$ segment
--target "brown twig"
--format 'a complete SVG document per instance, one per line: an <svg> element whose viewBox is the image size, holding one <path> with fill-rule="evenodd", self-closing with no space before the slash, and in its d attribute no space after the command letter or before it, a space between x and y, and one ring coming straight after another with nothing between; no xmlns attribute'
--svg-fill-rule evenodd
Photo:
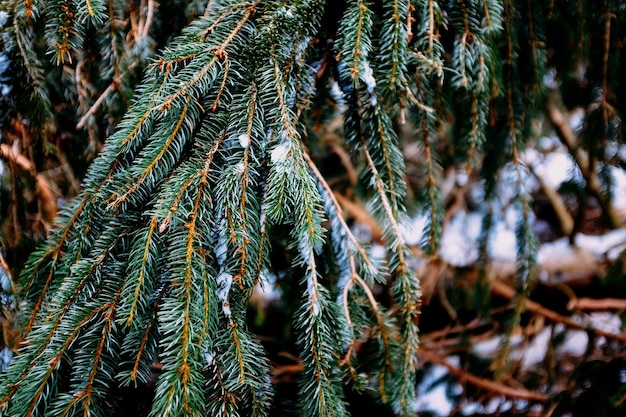
<svg viewBox="0 0 626 417"><path fill-rule="evenodd" d="M562 112L553 103L547 102L547 113L554 127L561 142L567 147L569 152L573 157L580 170L583 177L586 181L589 193L595 196L602 207L607 218L613 227L621 226L619 216L610 201L605 198L605 194L602 189L598 175L592 167L594 166L588 155L579 145L575 135Z"/></svg>
<svg viewBox="0 0 626 417"><path fill-rule="evenodd" d="M530 170L536 179L554 211L558 219L560 230L564 235L569 236L572 232L574 228L574 221L559 193L547 184L540 175L537 174L530 164L528 164Z"/></svg>
<svg viewBox="0 0 626 417"><path fill-rule="evenodd" d="M35 180L35 188L43 218L46 222L50 223L57 214L57 207L56 198L50 184L43 174L37 172L29 159L21 153L15 153L11 147L7 144L0 144L0 157L19 168L21 170L30 174Z"/></svg>
<svg viewBox="0 0 626 417"><path fill-rule="evenodd" d="M334 195L337 200L341 206L357 220L367 225L372 233L372 240L377 242L381 242L381 232L380 228L374 219L360 206L343 195L335 191Z"/></svg>
<svg viewBox="0 0 626 417"><path fill-rule="evenodd" d="M417 355L429 362L441 365L447 368L450 373L456 377L462 382L467 382L479 388L510 398L514 398L531 401L544 402L548 400L548 395L540 392L531 391L521 388L514 388L492 380L487 379L477 376L451 365L445 361L445 356L436 354L430 351L423 349L419 349Z"/></svg>
<svg viewBox="0 0 626 417"><path fill-rule="evenodd" d="M142 30L140 34L141 38L147 37L152 24L153 18L154 17L155 1L153 0L148 0L147 11L147 13L145 21L142 26Z"/></svg>
<svg viewBox="0 0 626 417"><path fill-rule="evenodd" d="M330 134L325 137L328 143L328 145L335 155L340 159L341 163L346 170L349 181L351 185L355 185L358 181L358 173L351 161L350 156L345 150L339 143L336 139L338 135Z"/></svg>
<svg viewBox="0 0 626 417"><path fill-rule="evenodd" d="M98 111L98 110L107 96L113 92L117 87L117 81L114 80L107 88L98 98L85 114L81 118L75 127L79 130L83 128L86 124L89 118Z"/></svg>
<svg viewBox="0 0 626 417"><path fill-rule="evenodd" d="M571 300L567 306L568 310L592 310L596 311L601 310L626 310L626 299L606 298L596 299L584 297Z"/></svg>
<svg viewBox="0 0 626 417"><path fill-rule="evenodd" d="M561 323L571 328L579 330L590 331L599 336L602 336L608 339L617 340L626 343L626 336L622 334L616 334L599 329L585 326L569 317L564 316L554 311L544 307L538 303L531 300L527 300L526 305L526 310L544 317L555 322ZM515 290L509 286L499 281L493 281L491 284L492 293L511 300L515 297Z"/></svg>

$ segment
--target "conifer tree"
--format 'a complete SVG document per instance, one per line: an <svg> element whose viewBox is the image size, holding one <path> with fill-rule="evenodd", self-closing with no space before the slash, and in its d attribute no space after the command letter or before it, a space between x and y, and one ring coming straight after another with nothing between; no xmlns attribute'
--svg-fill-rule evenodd
<svg viewBox="0 0 626 417"><path fill-rule="evenodd" d="M250 328L249 308L254 290L260 286L279 285L292 316L290 327L303 368L298 383L297 414L307 416L348 416L347 390L361 391L403 415L412 415L416 384L420 287L412 251L403 232L408 191L415 194L428 219L420 253L432 261L439 251L445 203L439 187L443 164L486 182L485 243L503 177L512 188L512 204L518 213L516 295L507 334L519 323L535 273L536 239L530 227L532 197L527 186L530 173L520 157L544 108L549 41L546 32L570 22L568 13L579 13L574 2L515 2L511 0L250 1L162 2L170 8L187 6L172 26L179 28L188 14L195 19L176 36L159 36L153 25L167 26L167 16L157 16L154 1L143 2L129 17L121 1L10 1L14 50L32 87L23 109L32 129L43 129L59 117L53 111L54 94L44 68L73 68L75 76L64 100L77 106L78 129L87 129L94 153L100 137L115 128L88 169L79 194L62 209L46 241L34 252L21 272L19 297L23 304L23 345L1 377L0 416L115 416L123 406L118 397L124 387L148 383L154 376L154 364L162 364L150 409L150 416L260 416L281 414L266 349ZM609 164L604 145L621 142L619 113L624 104L615 89L617 73L608 60L620 60L622 33L610 30L624 21L624 7L616 1L584 1L590 13L581 30L566 32L581 44L591 28L602 28L604 36L591 39L575 62L559 61L558 74L571 74L577 66L592 61L587 78L599 91L588 113L581 145L586 154L585 183L577 184L580 194L597 196L611 222ZM355 194L375 220L385 252L382 257L351 227L337 190ZM422 158L417 190L408 189L401 141L407 137L420 146ZM494 365L497 373L506 370L511 338L506 336ZM327 136L338 132L341 164L329 157ZM130 45L125 16L137 27ZM341 120L341 128L330 130L334 120ZM488 280L477 283L487 294Z"/></svg>

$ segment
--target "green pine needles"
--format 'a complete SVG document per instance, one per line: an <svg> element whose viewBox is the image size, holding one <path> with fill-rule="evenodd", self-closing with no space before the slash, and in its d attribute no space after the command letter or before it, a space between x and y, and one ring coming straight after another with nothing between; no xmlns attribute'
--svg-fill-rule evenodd
<svg viewBox="0 0 626 417"><path fill-rule="evenodd" d="M89 169L80 194L64 207L48 240L30 258L20 277L20 299L25 307L24 344L0 379L0 417L115 416L120 411L119 390L151 381L160 365L150 416L281 416L283 403L276 400L269 354L250 328L250 300L257 287L279 285L294 321L289 326L301 363L296 416L349 416L348 390L366 393L401 415L413 415L416 382L420 288L412 251L402 233L407 193L411 191L428 219L421 248L427 258L438 255L446 205L439 185L443 164L485 181L485 207L478 286L486 287L487 249L499 187L513 185L509 202L517 214L517 296L508 334L519 321L535 273L536 239L530 227L532 197L527 186L529 172L519 156L544 105L546 65L545 19L567 22L572 2L388 0L347 0L162 2L164 6L206 11L149 62L154 45L149 26L158 20L152 0L138 11L143 17L130 46L124 23L124 1L19 0L13 4L15 41L24 62L25 77L33 82L31 126L41 126L54 117L44 63L35 56L46 46L53 63L92 62L92 69L76 68L75 84L64 95L81 109L79 126L97 137L97 113L114 119L128 103L128 110ZM337 189L362 199L380 230L383 257L352 228ZM618 137L605 127L617 120L609 94L603 94L586 132L601 131L606 143ZM400 138L409 136L418 144L421 157L416 190L408 190ZM589 137L587 173L602 184L592 190L609 202L610 183L593 169L604 157ZM623 17L623 6L597 2L609 29L612 15ZM341 164L328 162L328 132L337 136ZM606 66L589 75L608 91L613 76ZM505 369L511 339L505 337L495 371ZM144 77L130 100L134 78ZM610 30L602 49L609 57ZM328 127L340 119L341 128Z"/></svg>
<svg viewBox="0 0 626 417"><path fill-rule="evenodd" d="M317 90L332 88L318 81L311 63L318 53L328 53L313 42L325 11L324 1L311 1L292 4L224 2L186 29L151 66L132 106L88 172L81 194L65 209L48 243L34 254L23 274L23 295L33 308L25 327L26 345L3 377L7 382L0 389L0 416L116 415L115 387L149 381L153 363L163 363L150 415L159 416L268 415L273 402L270 366L263 347L247 327L247 311L252 291L277 269L271 264L272 234L284 232L284 244L300 298L293 322L304 368L300 383L300 411L307 416L346 416L345 383L374 388L374 395L408 415L415 387L419 282L407 262L410 255L399 228L406 188L397 134L387 108L395 112L394 97L406 97L408 49L407 42L408 2L388 2L380 26L391 42L379 45L388 79L377 88L371 55L371 11L367 28L356 27L365 3L350 3L340 24L356 34L339 42L341 94L350 112L349 144L364 161L363 180L372 187L369 197L384 231L390 257L385 264L373 258L352 232L329 185L312 158L307 143L315 140L301 120ZM393 295L398 311L392 316L372 295L371 285L393 281ZM378 349L376 363L359 365L357 343L370 339ZM54 46L59 60L75 46L71 37L62 37ZM104 7L87 3L83 12L96 20Z"/></svg>

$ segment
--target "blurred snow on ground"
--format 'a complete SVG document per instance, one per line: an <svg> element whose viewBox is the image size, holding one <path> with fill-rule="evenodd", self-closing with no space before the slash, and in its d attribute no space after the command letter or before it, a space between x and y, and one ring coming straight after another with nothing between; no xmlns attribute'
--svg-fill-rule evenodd
<svg viewBox="0 0 626 417"><path fill-rule="evenodd" d="M582 234L578 234L575 239L575 245L571 245L566 237L542 244L538 251L537 261L541 270L539 277L540 281L555 283L584 277L591 271L602 273L601 263L607 260L614 261L626 247L626 229L616 229L603 235L593 236Z"/></svg>
<svg viewBox="0 0 626 417"><path fill-rule="evenodd" d="M460 395L463 390L459 384L455 384L450 388L449 382L444 379L448 373L447 368L441 365L431 365L427 370L417 389L417 395L412 406L417 413L428 412L433 413L439 416L449 416L454 408L451 395L456 396ZM455 367L460 367L460 359L456 356L451 356L445 359L451 365Z"/></svg>
<svg viewBox="0 0 626 417"><path fill-rule="evenodd" d="M491 232L489 244L489 254L492 260L499 261L509 261L514 262L516 258L516 241L514 229L505 223L500 222L495 225L495 230Z"/></svg>
<svg viewBox="0 0 626 417"><path fill-rule="evenodd" d="M599 260L605 257L610 260L616 259L620 252L626 248L626 229L617 229L598 236L590 236L582 234L578 234L575 239L576 246L587 251L596 256Z"/></svg>
<svg viewBox="0 0 626 417"><path fill-rule="evenodd" d="M578 107L568 113L568 119L570 127L574 133L581 132L584 122L586 111L583 107Z"/></svg>
<svg viewBox="0 0 626 417"><path fill-rule="evenodd" d="M523 157L526 162L532 169L535 174L548 186L554 189L558 189L561 184L571 179L582 180L582 174L569 153L564 152L551 152L546 154L542 154L533 149L526 150Z"/></svg>
<svg viewBox="0 0 626 417"><path fill-rule="evenodd" d="M626 210L626 171L623 169L615 167L612 167L611 171L614 183L613 186L613 204L617 210ZM624 158L626 161L626 154Z"/></svg>
<svg viewBox="0 0 626 417"><path fill-rule="evenodd" d="M499 412L504 412L510 410L512 407L512 403L510 400L503 397L493 397L483 408L481 411L485 414L495 414Z"/></svg>
<svg viewBox="0 0 626 417"><path fill-rule="evenodd" d="M442 259L454 266L461 267L473 264L478 258L478 239L481 233L482 217L479 213L467 213L464 211L458 211L447 226L442 237L440 255Z"/></svg>
<svg viewBox="0 0 626 417"><path fill-rule="evenodd" d="M8 365L12 358L13 354L13 353L8 347L4 347L0 352L0 371L3 371Z"/></svg>
<svg viewBox="0 0 626 417"><path fill-rule="evenodd" d="M4 26L7 22L9 18L9 14L6 11L2 10L0 12L0 26Z"/></svg>
<svg viewBox="0 0 626 417"><path fill-rule="evenodd" d="M484 213L480 207L478 211L468 212L461 210L454 215L443 231L440 255L443 260L453 266L462 267L472 265L478 258L478 245ZM531 148L524 151L522 160L549 188L558 189L560 185L569 180L583 181L580 171L572 157L555 136L544 136L539 142L538 150ZM519 208L511 204L514 194L514 188L506 180L514 174L509 166L502 174L495 214L496 221L490 234L489 253L493 260L506 261L515 261L516 244L515 239L515 225L519 218ZM575 239L576 247L570 246L566 238L543 244L539 251L538 258L539 265L549 260L569 258L580 256L579 248L588 252L599 260L614 260L626 246L626 229L618 229L601 236L588 236L580 233ZM613 182L613 203L616 210L623 212L626 219L626 171L617 167L611 167ZM419 213L412 218L410 223L403 225L402 230L407 243L411 245L420 245L428 221L424 213ZM479 203L484 200L484 183L480 181L475 183L469 191L471 198ZM584 111L574 112L570 116L571 127L575 130L580 128ZM539 183L529 176L527 186L533 191L538 191ZM553 151L541 153L542 147Z"/></svg>
<svg viewBox="0 0 626 417"><path fill-rule="evenodd" d="M593 312L585 315L585 319L589 325L593 328L604 331L610 333L616 334L620 334L622 325L620 318L616 315L612 313L608 312Z"/></svg>
<svg viewBox="0 0 626 417"><path fill-rule="evenodd" d="M521 360L522 367L526 369L540 364L544 359L553 336L564 333L564 338L556 347L557 356L568 355L579 357L583 355L588 348L589 338L587 331L567 329L562 323L558 323L551 327L545 327L530 339L530 343L524 344L522 335L516 334L512 336L512 347L511 360ZM616 334L621 333L621 319L616 315L609 312L593 312L578 318L581 323L593 328ZM502 340L501 336L495 336L474 344L472 351L475 355L484 358L493 358L501 344ZM595 337L595 346L603 346L607 341L602 337Z"/></svg>

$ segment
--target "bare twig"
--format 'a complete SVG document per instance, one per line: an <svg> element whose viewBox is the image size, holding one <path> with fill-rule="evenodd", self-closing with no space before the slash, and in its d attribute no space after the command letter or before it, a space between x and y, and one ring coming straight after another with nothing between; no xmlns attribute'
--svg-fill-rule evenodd
<svg viewBox="0 0 626 417"><path fill-rule="evenodd" d="M584 297L571 300L567 306L568 310L596 310L594 311L603 310L626 310L626 299L604 298L600 299L596 299Z"/></svg>
<svg viewBox="0 0 626 417"><path fill-rule="evenodd" d="M573 157L587 183L587 188L589 192L597 198L604 211L607 218L613 227L619 227L621 222L617 213L610 201L606 199L597 173L591 168L593 165L589 159L589 156L579 145L575 135L561 111L553 104L548 102L547 107L547 112L556 130L557 135L563 144L567 147L569 152Z"/></svg>
<svg viewBox="0 0 626 417"><path fill-rule="evenodd" d="M374 219L360 206L338 192L334 192L333 194L341 206L349 213L355 218L359 221L367 225L372 233L372 240L377 242L381 242L381 233L380 228Z"/></svg>
<svg viewBox="0 0 626 417"><path fill-rule="evenodd" d="M340 138L335 134L327 134L324 138L330 148L340 160L342 164L346 170L347 175L351 185L355 185L358 180L358 173L351 161L350 156L345 150L339 143Z"/></svg>
<svg viewBox="0 0 626 417"><path fill-rule="evenodd" d="M521 388L514 388L495 381L487 379L477 376L455 367L446 362L444 357L424 349L419 349L417 355L429 362L441 365L447 368L449 372L463 382L467 382L479 388L510 398L516 398L530 401L543 402L547 401L549 397L543 393L535 391L531 391Z"/></svg>
<svg viewBox="0 0 626 417"><path fill-rule="evenodd" d="M546 184L546 183L541 176L537 174L530 164L528 164L530 170L538 182L542 190L549 201L558 219L561 232L568 237L571 234L574 228L574 221L563 200L556 190Z"/></svg>
<svg viewBox="0 0 626 417"><path fill-rule="evenodd" d="M148 0L147 11L147 13L145 21L143 25L142 26L142 31L139 35L143 38L148 36L149 35L149 31L151 27L154 15L155 4L155 0Z"/></svg>
<svg viewBox="0 0 626 417"><path fill-rule="evenodd" d="M537 314L555 322L561 323L571 328L579 330L590 331L599 336L602 336L608 339L617 340L626 343L626 336L622 334L616 334L599 329L585 326L569 317L564 316L554 311L544 307L538 303L527 299L526 306L527 311ZM493 281L491 284L492 292L495 294L510 300L514 298L515 294L515 290L509 286L499 281Z"/></svg>
<svg viewBox="0 0 626 417"><path fill-rule="evenodd" d="M117 81L114 80L107 88L98 98L94 104L90 108L81 118L75 127L80 130L85 126L89 118L98 111L99 108L108 95L114 91L117 87Z"/></svg>
<svg viewBox="0 0 626 417"><path fill-rule="evenodd" d="M57 214L57 207L56 198L50 184L43 174L36 172L35 168L29 159L21 153L15 153L11 147L7 144L0 144L0 157L13 164L21 170L29 173L35 180L35 185L37 197L40 205L41 212L46 222L50 223Z"/></svg>

